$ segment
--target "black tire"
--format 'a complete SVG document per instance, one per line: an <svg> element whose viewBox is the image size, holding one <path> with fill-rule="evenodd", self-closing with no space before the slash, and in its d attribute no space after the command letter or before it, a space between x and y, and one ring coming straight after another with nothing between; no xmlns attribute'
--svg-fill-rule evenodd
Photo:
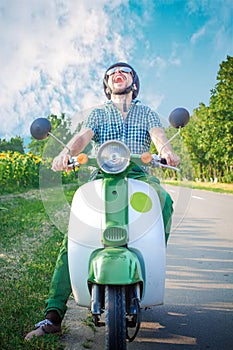
<svg viewBox="0 0 233 350"><path fill-rule="evenodd" d="M106 350L126 350L126 311L125 292L125 288L122 286L110 285L105 286L105 301L106 323Z"/></svg>

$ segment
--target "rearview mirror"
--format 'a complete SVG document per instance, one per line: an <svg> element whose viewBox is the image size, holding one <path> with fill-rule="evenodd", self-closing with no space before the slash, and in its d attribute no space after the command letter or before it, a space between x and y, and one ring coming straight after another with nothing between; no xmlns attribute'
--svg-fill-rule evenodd
<svg viewBox="0 0 233 350"><path fill-rule="evenodd" d="M189 122L190 116L188 111L184 108L180 107L181 108L177 108L172 111L169 116L169 121L172 127L173 126L175 128L182 128Z"/></svg>
<svg viewBox="0 0 233 350"><path fill-rule="evenodd" d="M48 137L49 134L51 130L51 124L48 119L44 118L38 118L32 122L30 129L30 132L33 137L38 140L42 140Z"/></svg>

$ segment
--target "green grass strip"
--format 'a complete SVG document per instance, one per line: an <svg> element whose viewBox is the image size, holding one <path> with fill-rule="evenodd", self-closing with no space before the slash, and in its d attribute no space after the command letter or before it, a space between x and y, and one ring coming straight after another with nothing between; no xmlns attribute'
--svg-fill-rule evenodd
<svg viewBox="0 0 233 350"><path fill-rule="evenodd" d="M44 302L47 297L51 278L60 246L64 235L56 229L50 222L46 214L41 200L35 195L29 198L21 196L5 196L0 199L0 226L1 230L0 251L0 344L1 350L25 350L30 349L37 350L59 350L64 348L61 344L59 338L55 335L51 335L34 339L29 342L24 341L24 337L28 331L32 330L35 323L43 319Z"/></svg>

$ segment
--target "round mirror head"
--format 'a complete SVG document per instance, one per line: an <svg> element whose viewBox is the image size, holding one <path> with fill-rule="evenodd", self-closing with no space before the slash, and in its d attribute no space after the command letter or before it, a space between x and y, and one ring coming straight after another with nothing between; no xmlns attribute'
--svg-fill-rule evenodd
<svg viewBox="0 0 233 350"><path fill-rule="evenodd" d="M51 130L51 124L48 119L44 118L38 118L32 122L30 129L30 132L33 137L38 140L41 140L46 138Z"/></svg>
<svg viewBox="0 0 233 350"><path fill-rule="evenodd" d="M172 127L173 126L175 128L181 128L185 126L189 121L190 116L188 111L184 108L180 107L181 108L177 108L172 111L169 116L169 121Z"/></svg>

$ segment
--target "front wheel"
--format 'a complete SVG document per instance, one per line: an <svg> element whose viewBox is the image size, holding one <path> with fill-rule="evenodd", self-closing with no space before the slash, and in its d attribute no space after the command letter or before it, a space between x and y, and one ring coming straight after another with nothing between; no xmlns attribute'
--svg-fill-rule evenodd
<svg viewBox="0 0 233 350"><path fill-rule="evenodd" d="M106 350L126 350L126 310L125 293L125 289L123 286L111 285L107 285L105 288L105 299L106 321Z"/></svg>

